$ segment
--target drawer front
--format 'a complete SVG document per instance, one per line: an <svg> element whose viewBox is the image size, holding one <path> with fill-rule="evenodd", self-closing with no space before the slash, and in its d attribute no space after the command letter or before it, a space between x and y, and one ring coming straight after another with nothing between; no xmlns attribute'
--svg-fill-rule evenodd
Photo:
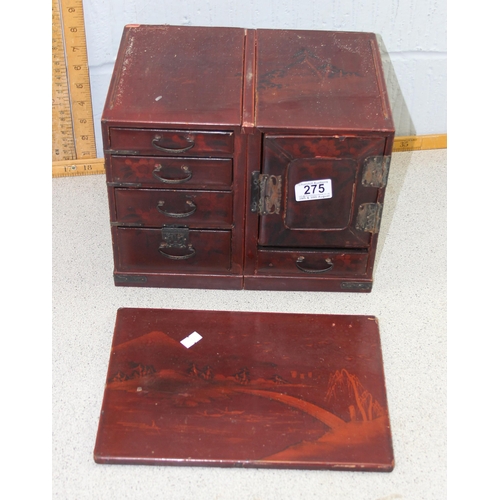
<svg viewBox="0 0 500 500"><path fill-rule="evenodd" d="M169 233L168 228L158 229L113 227L113 237L115 242L116 254L115 264L117 272L186 273L201 273L214 272L227 273L231 267L231 231L186 230L185 234L174 229Z"/></svg>
<svg viewBox="0 0 500 500"><path fill-rule="evenodd" d="M110 156L110 178L113 183L136 184L167 187L178 189L232 189L232 159L177 158L159 157L134 157Z"/></svg>
<svg viewBox="0 0 500 500"><path fill-rule="evenodd" d="M171 156L183 155L208 156L219 154L233 154L233 132L194 131L151 129L110 128L110 143L111 151L123 154L141 154Z"/></svg>
<svg viewBox="0 0 500 500"><path fill-rule="evenodd" d="M115 195L117 222L121 224L140 224L160 227L166 224L184 224L193 227L210 227L215 228L230 227L232 223L232 196L231 192L207 191L173 190L159 189L127 189L115 188Z"/></svg>
<svg viewBox="0 0 500 500"><path fill-rule="evenodd" d="M302 249L286 250L259 250L257 260L257 273L269 275L301 275L305 277L338 276L365 275L366 271L368 259L368 252L362 251L345 251L341 250L323 251L311 251Z"/></svg>

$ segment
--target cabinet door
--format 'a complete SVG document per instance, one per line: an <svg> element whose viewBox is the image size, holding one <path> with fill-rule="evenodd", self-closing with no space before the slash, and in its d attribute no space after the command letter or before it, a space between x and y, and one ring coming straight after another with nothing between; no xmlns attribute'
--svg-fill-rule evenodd
<svg viewBox="0 0 500 500"><path fill-rule="evenodd" d="M381 206L377 203L385 182L372 182L373 176L384 175L379 172L365 171L367 167L373 169L375 164L384 166L383 155L386 139L382 137L328 136L324 137L300 136L266 136L264 140L262 174L260 178L260 204L268 207L260 210L259 245L273 247L330 247L367 248L377 227L369 222L377 218L377 214L367 219L367 212L377 211L380 218Z"/></svg>

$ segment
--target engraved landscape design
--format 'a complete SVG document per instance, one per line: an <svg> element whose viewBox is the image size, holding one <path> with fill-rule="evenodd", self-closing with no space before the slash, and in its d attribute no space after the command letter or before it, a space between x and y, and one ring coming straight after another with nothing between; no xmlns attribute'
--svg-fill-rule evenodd
<svg viewBox="0 0 500 500"><path fill-rule="evenodd" d="M111 356L96 451L101 460L130 457L146 463L160 462L268 466L340 467L392 468L392 448L378 336L361 334L356 320L330 316L315 325L314 316L290 315L259 314L257 319L248 313L219 313L219 321L213 312L201 321L185 318L180 323L156 317L156 321L140 322L139 332L119 336L116 329ZM189 349L179 342L195 330L203 338ZM128 326L133 333L134 320Z"/></svg>
<svg viewBox="0 0 500 500"><path fill-rule="evenodd" d="M294 54L290 63L281 68L270 71L260 77L259 86L260 90L275 88L281 89L287 86L290 73L298 73L301 80L312 78L319 80L343 78L348 77L361 77L360 73L357 71L346 70L333 64L330 59L323 59L319 57L310 50L302 48ZM357 56L351 54L349 62L352 64L352 59Z"/></svg>

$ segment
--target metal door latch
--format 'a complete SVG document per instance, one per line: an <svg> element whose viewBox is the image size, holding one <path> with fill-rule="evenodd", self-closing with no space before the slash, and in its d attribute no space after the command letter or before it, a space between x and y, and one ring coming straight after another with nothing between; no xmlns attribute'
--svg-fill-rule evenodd
<svg viewBox="0 0 500 500"><path fill-rule="evenodd" d="M193 257L196 252L189 240L189 226L181 226L171 225L169 226L163 226L161 231L162 239L158 249L161 255L173 260L184 260ZM182 253L178 253L180 249Z"/></svg>

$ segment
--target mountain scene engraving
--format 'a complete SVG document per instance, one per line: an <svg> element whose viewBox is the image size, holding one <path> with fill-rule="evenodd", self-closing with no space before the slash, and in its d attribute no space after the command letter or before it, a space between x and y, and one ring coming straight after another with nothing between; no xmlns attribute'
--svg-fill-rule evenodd
<svg viewBox="0 0 500 500"><path fill-rule="evenodd" d="M259 90L274 89L282 89L292 82L295 86L299 80L306 81L310 79L321 81L343 78L360 78L362 75L357 71L352 71L346 70L333 64L330 59L325 59L321 58L308 49L302 48L294 54L290 63L282 67L267 72L259 77L258 86ZM356 56L351 55L351 59Z"/></svg>
<svg viewBox="0 0 500 500"><path fill-rule="evenodd" d="M319 359L317 365L301 361L300 352L294 357L285 352L277 356L272 355L278 347L271 341L255 341L256 349L266 355L249 357L238 354L238 349L206 355L201 348L187 349L161 330L151 332L115 346L112 351L106 390L108 408L128 408L125 412L109 411L102 416L109 437L126 448L134 447L138 455L149 457L160 450L166 456L179 459L230 460L249 460L276 463L331 460L337 455L345 461L355 461L360 454L374 448L374 462L381 448L387 447L389 429L388 412L357 375L342 367L323 366ZM323 343L319 342L311 348L321 351ZM228 344L238 335L227 337Z"/></svg>

